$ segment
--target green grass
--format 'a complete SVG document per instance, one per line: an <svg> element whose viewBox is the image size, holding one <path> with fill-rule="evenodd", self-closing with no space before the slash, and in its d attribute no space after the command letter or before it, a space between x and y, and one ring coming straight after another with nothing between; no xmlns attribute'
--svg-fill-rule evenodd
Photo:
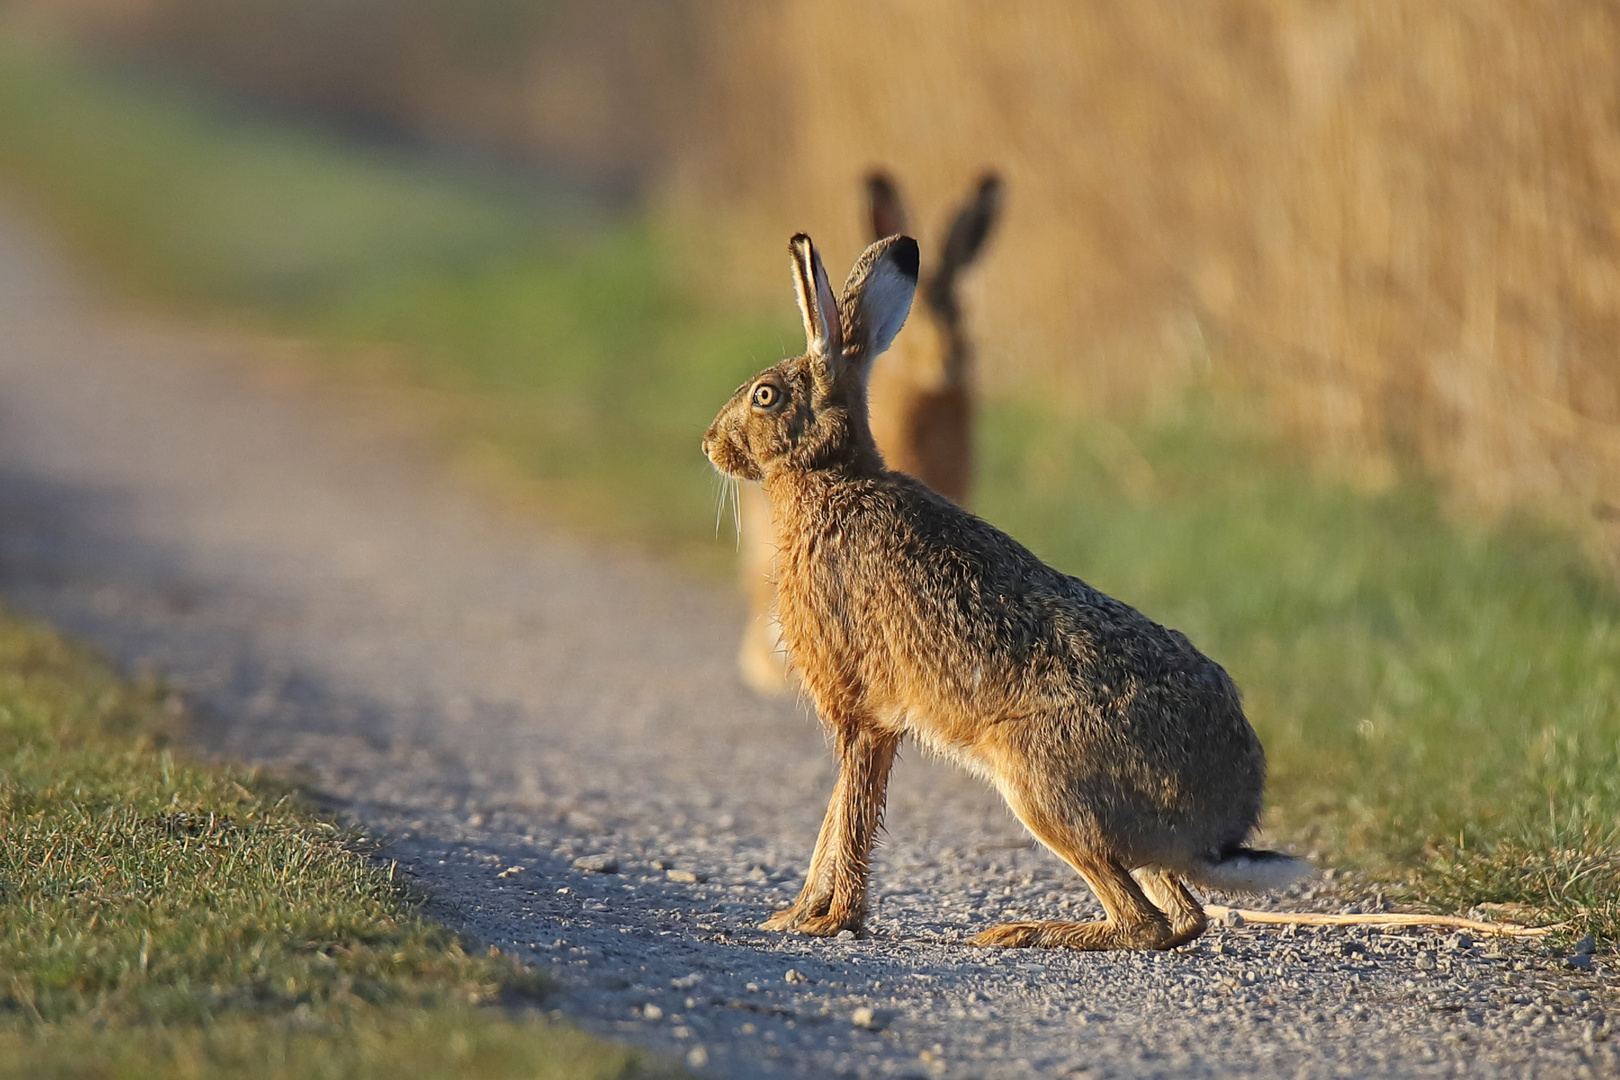
<svg viewBox="0 0 1620 1080"><path fill-rule="evenodd" d="M987 409L980 510L1056 563L1187 631L1239 679L1272 758L1271 823L1279 833L1365 871L1405 898L1456 911L1484 901L1521 901L1615 940L1620 930L1620 594L1562 538L1519 522L1487 530L1448 520L1432 490L1413 480L1377 497L1316 477L1228 395L1195 394L1180 411L1118 427L1064 416L1057 406L1001 401ZM554 211L551 197L361 149L287 125L231 114L172 89L14 52L0 54L0 175L48 200L86 250L166 304L230 307L255 325L312 339L335 370L375 363L375 377L433 392L451 442L491 449L579 524L721 570L731 559L729 535L714 541L714 490L696 438L736 382L793 345L788 301L763 321L715 311L644 221L597 211Z"/></svg>
<svg viewBox="0 0 1620 1080"><path fill-rule="evenodd" d="M159 692L122 683L101 665L39 627L0 614L0 1076L450 1077L462 1075L584 1078L662 1075L631 1052L597 1042L534 1012L546 989L543 976L500 955L469 955L446 929L422 917L390 868L368 858L363 838L341 832L283 789L244 769L199 765L169 747L176 723Z"/></svg>

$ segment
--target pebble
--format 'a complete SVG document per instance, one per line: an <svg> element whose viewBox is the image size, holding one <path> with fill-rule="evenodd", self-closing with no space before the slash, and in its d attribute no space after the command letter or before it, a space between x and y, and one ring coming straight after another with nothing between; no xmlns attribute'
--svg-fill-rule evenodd
<svg viewBox="0 0 1620 1080"><path fill-rule="evenodd" d="M893 1014L886 1010L880 1010L867 1006L862 1006L855 1009L851 1016L852 1026L873 1031L882 1031L892 1022Z"/></svg>
<svg viewBox="0 0 1620 1080"><path fill-rule="evenodd" d="M1594 964L1592 954L1578 952L1566 958L1565 963L1571 969L1582 971L1592 971Z"/></svg>
<svg viewBox="0 0 1620 1080"><path fill-rule="evenodd" d="M671 869L666 871L666 878L674 882L692 884L702 883L706 881L706 876L691 871Z"/></svg>
<svg viewBox="0 0 1620 1080"><path fill-rule="evenodd" d="M573 860L572 867L578 870L603 874L616 874L618 870L618 861L610 855L590 855L580 857Z"/></svg>
<svg viewBox="0 0 1620 1080"><path fill-rule="evenodd" d="M1575 944L1573 950L1574 954L1579 955L1591 955L1595 953L1596 944L1594 936L1589 933L1578 940Z"/></svg>
<svg viewBox="0 0 1620 1080"><path fill-rule="evenodd" d="M785 982L792 984L804 984L809 982L809 979L795 968L789 968L785 973L783 977Z"/></svg>

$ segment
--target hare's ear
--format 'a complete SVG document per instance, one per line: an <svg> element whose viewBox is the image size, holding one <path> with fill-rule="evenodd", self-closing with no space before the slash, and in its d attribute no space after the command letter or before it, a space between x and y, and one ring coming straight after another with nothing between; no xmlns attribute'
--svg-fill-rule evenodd
<svg viewBox="0 0 1620 1080"><path fill-rule="evenodd" d="M843 336L839 309L823 264L809 237L802 233L794 236L790 242L795 289L805 328L808 354L835 363L843 350Z"/></svg>
<svg viewBox="0 0 1620 1080"><path fill-rule="evenodd" d="M959 210L951 225L941 256L940 278L948 282L953 275L973 262L979 254L997 219L1001 203L1002 183L1000 177L992 171L982 176L975 191Z"/></svg>
<svg viewBox="0 0 1620 1080"><path fill-rule="evenodd" d="M873 241L907 232L907 214L897 186L890 175L881 170L874 170L866 179L871 234Z"/></svg>
<svg viewBox="0 0 1620 1080"><path fill-rule="evenodd" d="M908 236L895 235L871 244L856 263L845 283L842 309L848 322L846 356L849 361L865 368L890 345L907 317L918 282L919 254L917 242Z"/></svg>

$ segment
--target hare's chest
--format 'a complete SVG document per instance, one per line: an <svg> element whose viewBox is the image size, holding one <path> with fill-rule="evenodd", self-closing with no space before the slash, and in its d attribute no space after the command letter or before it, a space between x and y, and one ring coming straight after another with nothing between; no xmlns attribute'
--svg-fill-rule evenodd
<svg viewBox="0 0 1620 1080"><path fill-rule="evenodd" d="M783 636L796 664L805 672L816 663L839 662L841 655L854 648L860 612L854 609L840 576L815 547L808 546L779 551L776 567L777 608Z"/></svg>

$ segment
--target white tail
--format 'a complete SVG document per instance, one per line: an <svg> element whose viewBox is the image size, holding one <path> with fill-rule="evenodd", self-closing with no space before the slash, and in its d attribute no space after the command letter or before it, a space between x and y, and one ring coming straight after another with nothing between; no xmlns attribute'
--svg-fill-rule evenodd
<svg viewBox="0 0 1620 1080"><path fill-rule="evenodd" d="M1183 874L1187 880L1201 886L1229 893L1260 893L1282 889L1310 873L1312 868L1304 860L1274 851L1237 847L1185 868Z"/></svg>

